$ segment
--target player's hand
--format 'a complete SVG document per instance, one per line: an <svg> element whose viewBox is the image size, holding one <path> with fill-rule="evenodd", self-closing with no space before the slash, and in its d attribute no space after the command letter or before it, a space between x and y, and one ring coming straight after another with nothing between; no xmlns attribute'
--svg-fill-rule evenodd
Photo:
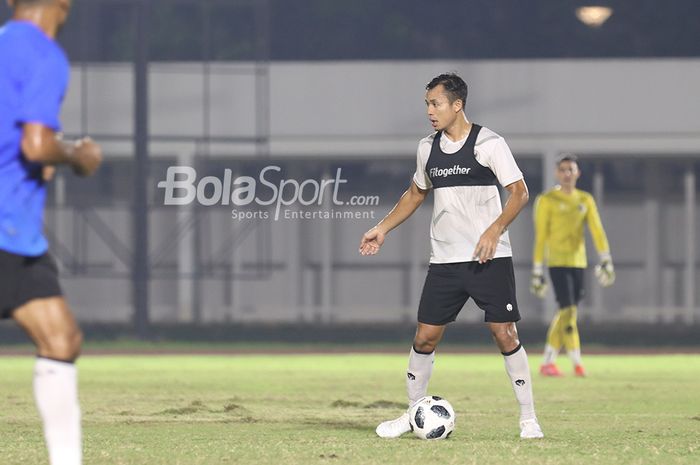
<svg viewBox="0 0 700 465"><path fill-rule="evenodd" d="M599 264L595 266L594 273L600 285L604 287L608 287L612 285L615 281L616 276L613 264L611 259L603 259Z"/></svg>
<svg viewBox="0 0 700 465"><path fill-rule="evenodd" d="M548 286L543 274L540 272L533 271L531 278L530 287L531 293L541 299L545 297L547 290Z"/></svg>
<svg viewBox="0 0 700 465"><path fill-rule="evenodd" d="M381 231L375 226L364 234L361 240L359 249L359 253L364 256L367 255L373 255L377 254L385 239L385 234Z"/></svg>
<svg viewBox="0 0 700 465"><path fill-rule="evenodd" d="M44 182L49 182L53 179L54 175L55 177L56 167L52 165L44 165L42 168L42 178Z"/></svg>
<svg viewBox="0 0 700 465"><path fill-rule="evenodd" d="M482 234L475 248L473 259L476 259L481 264L485 263L494 257L501 233L500 229L497 225L493 224Z"/></svg>
<svg viewBox="0 0 700 465"><path fill-rule="evenodd" d="M85 138L77 141L74 148L71 164L75 173L79 176L85 177L93 175L102 163L102 151L101 147L89 138Z"/></svg>

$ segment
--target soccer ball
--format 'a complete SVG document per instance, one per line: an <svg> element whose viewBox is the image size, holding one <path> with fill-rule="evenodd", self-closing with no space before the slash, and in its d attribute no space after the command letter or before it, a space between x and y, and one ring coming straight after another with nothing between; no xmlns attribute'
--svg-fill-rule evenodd
<svg viewBox="0 0 700 465"><path fill-rule="evenodd" d="M454 409L448 401L437 396L425 396L419 400L410 408L409 415L409 420L411 429L415 435L421 439L446 439L453 432L455 425L455 417Z"/></svg>

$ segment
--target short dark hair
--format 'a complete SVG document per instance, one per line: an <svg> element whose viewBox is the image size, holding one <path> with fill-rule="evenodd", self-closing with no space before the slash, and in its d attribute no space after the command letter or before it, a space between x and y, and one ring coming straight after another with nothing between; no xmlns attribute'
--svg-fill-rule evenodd
<svg viewBox="0 0 700 465"><path fill-rule="evenodd" d="M34 5L47 4L53 3L54 0L15 0L14 5L16 7L21 5L34 6Z"/></svg>
<svg viewBox="0 0 700 465"><path fill-rule="evenodd" d="M556 164L557 168L561 163L566 162L573 162L577 164L578 164L578 156L572 153L564 153L557 159Z"/></svg>
<svg viewBox="0 0 700 465"><path fill-rule="evenodd" d="M426 86L426 90L431 90L439 85L443 85L448 96L450 103L452 103L458 99L462 101L463 108L465 107L468 94L468 87L464 80L455 73L444 73L432 79Z"/></svg>

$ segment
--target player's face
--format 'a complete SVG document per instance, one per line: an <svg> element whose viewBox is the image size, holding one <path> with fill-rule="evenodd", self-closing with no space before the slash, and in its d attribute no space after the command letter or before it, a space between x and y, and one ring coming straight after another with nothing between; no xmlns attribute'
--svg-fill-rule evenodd
<svg viewBox="0 0 700 465"><path fill-rule="evenodd" d="M575 187L577 181L580 176L580 172L577 163L572 161L562 161L558 166L556 172L556 176L559 184L565 187Z"/></svg>
<svg viewBox="0 0 700 465"><path fill-rule="evenodd" d="M451 126L459 115L461 115L462 105L461 100L450 101L443 85L441 84L430 90L426 93L425 101L427 108L427 114L432 126L436 131L440 131Z"/></svg>

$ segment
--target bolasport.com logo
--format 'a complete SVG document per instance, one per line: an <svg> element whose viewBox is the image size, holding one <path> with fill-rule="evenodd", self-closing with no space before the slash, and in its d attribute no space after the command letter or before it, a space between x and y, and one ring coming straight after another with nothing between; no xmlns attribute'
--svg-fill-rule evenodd
<svg viewBox="0 0 700 465"><path fill-rule="evenodd" d="M185 166L172 166L167 168L165 180L159 181L157 187L164 190L164 204L172 206L186 206L196 203L202 206L232 206L231 217L235 220L258 219L291 220L334 219L375 219L375 211L366 209L353 211L346 207L370 207L379 205L379 195L360 195L344 196L342 192L343 185L347 188L348 180L342 177L342 168L337 168L334 178L307 179L301 180L284 178L281 166L271 165L261 169L257 176L238 176L234 178L232 169L224 169L222 177L214 176L205 176L198 180L196 168ZM334 207L345 207L338 210Z"/></svg>

